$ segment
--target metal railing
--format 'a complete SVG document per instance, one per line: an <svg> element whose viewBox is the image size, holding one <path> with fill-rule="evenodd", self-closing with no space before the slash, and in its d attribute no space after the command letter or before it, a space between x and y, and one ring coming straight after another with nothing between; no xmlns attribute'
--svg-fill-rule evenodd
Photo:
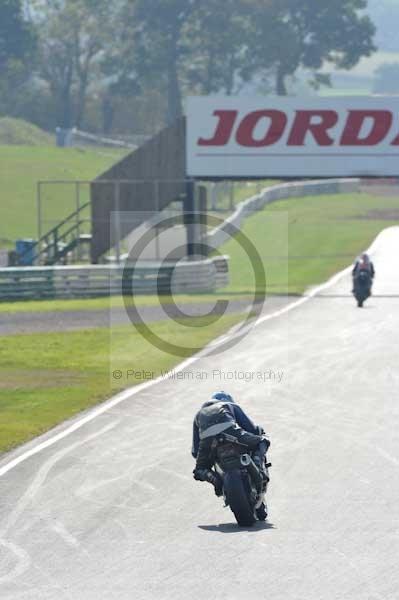
<svg viewBox="0 0 399 600"><path fill-rule="evenodd" d="M5 268L0 270L0 300L22 300L84 298L119 295L123 293L125 295L187 293L196 293L211 292L229 285L228 257L217 257L210 259L166 264L160 263L125 265L104 265L36 267Z"/></svg>
<svg viewBox="0 0 399 600"><path fill-rule="evenodd" d="M85 219L81 218L82 213L90 206L90 203L85 203L55 226L40 237L36 243L24 253L18 257L19 263L24 265L24 260L28 255L32 257L34 263L43 263L48 266L56 264L62 260L66 255L77 247L81 242L90 240L88 236L82 236L84 226L88 221Z"/></svg>

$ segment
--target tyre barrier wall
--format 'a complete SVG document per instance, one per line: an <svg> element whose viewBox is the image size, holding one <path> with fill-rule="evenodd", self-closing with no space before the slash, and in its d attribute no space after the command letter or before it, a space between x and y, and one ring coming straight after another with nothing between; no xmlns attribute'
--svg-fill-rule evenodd
<svg viewBox="0 0 399 600"><path fill-rule="evenodd" d="M137 263L134 267L113 265L105 266L69 266L8 268L0 269L0 300L23 300L84 298L115 295L121 295L123 285L123 293L146 294L156 294L212 292L229 284L228 257L218 257L213 259L165 264L153 263L149 264Z"/></svg>
<svg viewBox="0 0 399 600"><path fill-rule="evenodd" d="M295 182L277 185L263 189L260 193L240 203L234 213L221 225L211 231L206 238L206 243L215 248L219 247L229 240L231 236L226 225L230 224L239 230L244 219L245 219L255 212L261 210L267 205L280 200L309 196L360 192L361 179L330 179L326 180L316 180Z"/></svg>

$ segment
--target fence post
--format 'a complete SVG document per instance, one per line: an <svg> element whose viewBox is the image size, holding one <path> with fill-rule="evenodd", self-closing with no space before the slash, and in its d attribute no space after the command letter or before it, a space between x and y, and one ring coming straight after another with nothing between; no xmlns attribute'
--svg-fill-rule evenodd
<svg viewBox="0 0 399 600"><path fill-rule="evenodd" d="M235 207L235 186L234 182L231 182L230 185L230 210L233 211Z"/></svg>
<svg viewBox="0 0 399 600"><path fill-rule="evenodd" d="M37 182L37 217L38 221L37 224L38 246L38 250L37 255L40 255L41 247L42 227L42 213L41 190L41 182Z"/></svg>
<svg viewBox="0 0 399 600"><path fill-rule="evenodd" d="M196 226L194 213L195 207L195 185L193 181L187 181L186 186L186 194L184 200L184 222L186 226L187 236L187 255L189 260L195 256L196 232Z"/></svg>
<svg viewBox="0 0 399 600"><path fill-rule="evenodd" d="M114 234L115 240L116 258L118 266L121 262L121 231L120 208L120 182L119 180L115 182L114 203L115 214L114 215Z"/></svg>
<svg viewBox="0 0 399 600"><path fill-rule="evenodd" d="M80 234L80 182L76 180L75 184L76 202L76 223L77 233L76 231L77 239L77 250L76 254L77 256L77 260L80 261L81 257Z"/></svg>
<svg viewBox="0 0 399 600"><path fill-rule="evenodd" d="M212 211L216 211L217 210L218 196L218 186L220 185L214 182L210 184L211 186L211 207Z"/></svg>
<svg viewBox="0 0 399 600"><path fill-rule="evenodd" d="M155 189L155 202L156 212L157 218L155 228L155 246L156 260L159 261L161 260L160 237L159 239L160 230L159 225L160 203L159 184L159 180L154 181Z"/></svg>

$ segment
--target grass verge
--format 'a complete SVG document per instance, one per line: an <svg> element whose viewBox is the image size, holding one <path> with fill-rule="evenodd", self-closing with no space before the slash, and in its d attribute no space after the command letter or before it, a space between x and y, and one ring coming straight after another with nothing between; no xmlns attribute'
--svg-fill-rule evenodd
<svg viewBox="0 0 399 600"><path fill-rule="evenodd" d="M75 311L108 310L111 308L120 308L124 307L124 298L116 296L111 298L76 299L64 300L46 300L30 301L0 302L0 314L4 313L13 314L23 312L56 312ZM156 306L175 302L179 304L215 302L215 298L216 294L181 294L173 297L149 295L137 296L134 303L138 306Z"/></svg>
<svg viewBox="0 0 399 600"><path fill-rule="evenodd" d="M307 288L321 283L350 264L360 252L368 248L380 231L399 222L398 198L392 197L378 197L363 193L309 197L280 201L268 207L246 220L242 232L253 243L260 255L267 277L267 294L302 294ZM230 255L231 285L223 292L237 295L254 291L255 285L254 273L247 255L239 245L240 233L236 239L232 239L220 249L220 253Z"/></svg>
<svg viewBox="0 0 399 600"><path fill-rule="evenodd" d="M119 390L138 384L139 380L121 380L116 387L111 384L111 371L116 368L125 373L131 368L153 372L155 376L176 366L182 359L166 354L152 346L132 327L112 328L112 339L108 328L58 334L17 335L3 338L0 351L0 452L4 452L45 432L57 424L106 399ZM164 339L183 346L187 346L187 337L191 346L203 347L213 339L221 335L241 319L241 315L229 315L213 324L204 324L198 328L198 319L188 319L181 325L173 321L161 322L152 325L153 331Z"/></svg>

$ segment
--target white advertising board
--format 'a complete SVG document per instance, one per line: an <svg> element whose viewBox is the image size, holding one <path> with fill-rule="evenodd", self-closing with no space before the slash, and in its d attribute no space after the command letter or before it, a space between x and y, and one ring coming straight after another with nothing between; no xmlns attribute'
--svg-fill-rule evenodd
<svg viewBox="0 0 399 600"><path fill-rule="evenodd" d="M187 174L191 177L215 178L320 177L399 176L399 97L315 97L297 98L273 97L257 98L208 96L189 98L187 108Z"/></svg>

